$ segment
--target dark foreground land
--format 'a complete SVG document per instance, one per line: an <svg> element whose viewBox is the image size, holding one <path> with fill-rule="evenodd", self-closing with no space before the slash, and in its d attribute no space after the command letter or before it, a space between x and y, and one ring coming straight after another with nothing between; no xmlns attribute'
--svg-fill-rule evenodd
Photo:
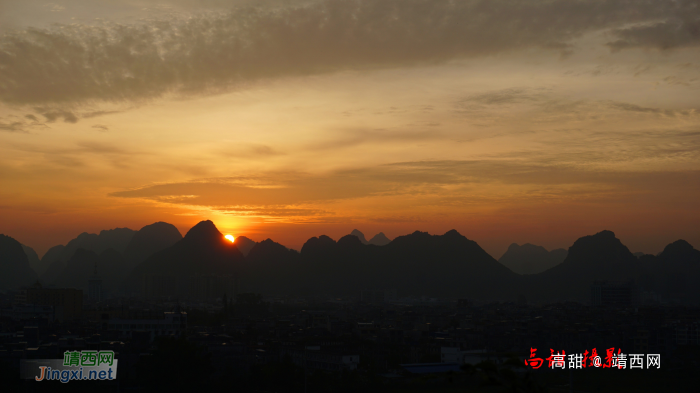
<svg viewBox="0 0 700 393"><path fill-rule="evenodd" d="M368 303L345 299L317 300L268 298L248 294L224 304L160 302L115 298L122 306L105 306L97 315L108 316L118 310L121 316L137 320L177 309L187 318L186 328L176 335L153 335L135 325L132 331L114 329L116 320L91 320L87 311L82 319L70 322L2 319L2 339L0 352L2 391L88 391L139 392L163 391L305 392L570 392L573 380L573 392L698 392L700 357L698 326L700 312L697 308L666 305L638 307L593 307L570 302L537 306L512 303L473 304L454 300L416 299L392 303ZM35 382L19 380L18 365L22 358L61 358L65 350L114 350L119 361L118 378L112 381ZM547 359L551 350L577 354L595 348L603 355L608 347L628 353L660 354L660 369L549 369L547 361L536 371L525 365L532 348L537 348L536 357ZM450 352L470 355L459 359L451 371L437 373L416 371L415 364L444 364L452 362Z"/></svg>

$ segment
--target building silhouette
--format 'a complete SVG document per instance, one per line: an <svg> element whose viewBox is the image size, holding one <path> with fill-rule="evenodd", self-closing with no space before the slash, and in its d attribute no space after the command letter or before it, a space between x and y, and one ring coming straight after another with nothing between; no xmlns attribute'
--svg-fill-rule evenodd
<svg viewBox="0 0 700 393"><path fill-rule="evenodd" d="M89 278L88 287L88 301L95 303L102 301L103 299L102 279L98 276L97 271L97 265L96 263L93 275Z"/></svg>

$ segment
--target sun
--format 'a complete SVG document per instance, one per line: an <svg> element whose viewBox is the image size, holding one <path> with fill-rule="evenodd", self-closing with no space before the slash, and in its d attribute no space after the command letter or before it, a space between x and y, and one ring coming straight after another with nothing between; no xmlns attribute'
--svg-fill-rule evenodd
<svg viewBox="0 0 700 393"><path fill-rule="evenodd" d="M224 236L226 239L233 243L235 239L233 235L228 234Z"/></svg>

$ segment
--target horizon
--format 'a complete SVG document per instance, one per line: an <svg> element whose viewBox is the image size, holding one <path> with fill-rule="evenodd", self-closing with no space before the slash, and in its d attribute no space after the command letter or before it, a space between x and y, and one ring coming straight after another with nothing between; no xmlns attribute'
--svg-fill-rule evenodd
<svg viewBox="0 0 700 393"><path fill-rule="evenodd" d="M462 236L470 240L474 241L492 257L497 261L506 253L507 249L510 245L515 244L522 246L526 244L530 244L543 247L548 251L559 249L568 250L571 245L577 240L582 237L591 236L604 231L608 231L613 232L618 239L629 249L631 253L643 252L645 254L657 255L667 246L672 243L679 240L688 241L681 238L668 242L656 252L648 252L636 250L629 247L619 236L615 231L607 229L603 229L584 235L572 240L568 245L560 247L548 247L532 242L511 242L500 254L495 254L482 246L478 240L469 237L458 230L453 228L440 233L433 233L417 229L410 232L394 236L390 236L382 231L374 233L368 233L357 228L350 230L343 234L335 235L331 235L324 233L311 236L296 246L292 246L283 243L269 236L261 236L255 237L242 233L238 234L227 232L222 230L212 221L221 234L225 236L230 235L237 239L240 237L245 237L257 243L269 239L286 247L286 248L300 252L305 242L314 237L327 236L336 242L341 238L348 235L352 235L353 230L357 230L363 234L368 241L377 234L382 233L391 241L398 237L411 235L416 232L423 232L435 236L441 236L450 231L455 230ZM198 224L205 221L211 221L205 219L190 227L183 231L181 228L176 228L184 238L188 231ZM41 260L48 249L41 251L34 248L30 245L19 242L24 245L33 248ZM99 234L102 230L94 232L82 232L76 235L65 242L60 244L65 246L69 241L75 239L79 234L86 233ZM118 227L129 229L135 232L139 231L142 227L138 229L123 227ZM105 230L112 230L118 228L106 228ZM56 243L55 245L48 248L60 245ZM693 247L695 246L689 242Z"/></svg>
<svg viewBox="0 0 700 393"><path fill-rule="evenodd" d="M135 230L158 220L174 224L182 233L203 219L212 219L222 232L271 239L297 249L306 239L324 233L336 239L356 228L393 237L419 230L439 234L454 228L493 255L502 255L511 243L532 243L550 249L567 248L577 239L609 228L633 251L655 254L678 238L700 246L700 108L696 102L700 85L700 42L692 27L699 10L695 1L570 2L559 0L541 2L416 0L264 0L163 0L62 0L54 2L0 0L0 231L41 253L82 233L124 226Z"/></svg>

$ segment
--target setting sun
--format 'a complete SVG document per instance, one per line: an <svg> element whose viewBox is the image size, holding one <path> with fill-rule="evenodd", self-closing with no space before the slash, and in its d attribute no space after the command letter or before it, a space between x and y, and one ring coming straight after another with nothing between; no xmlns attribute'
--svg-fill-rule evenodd
<svg viewBox="0 0 700 393"><path fill-rule="evenodd" d="M228 240L233 243L235 239L233 235L228 234L228 235L223 236Z"/></svg>

